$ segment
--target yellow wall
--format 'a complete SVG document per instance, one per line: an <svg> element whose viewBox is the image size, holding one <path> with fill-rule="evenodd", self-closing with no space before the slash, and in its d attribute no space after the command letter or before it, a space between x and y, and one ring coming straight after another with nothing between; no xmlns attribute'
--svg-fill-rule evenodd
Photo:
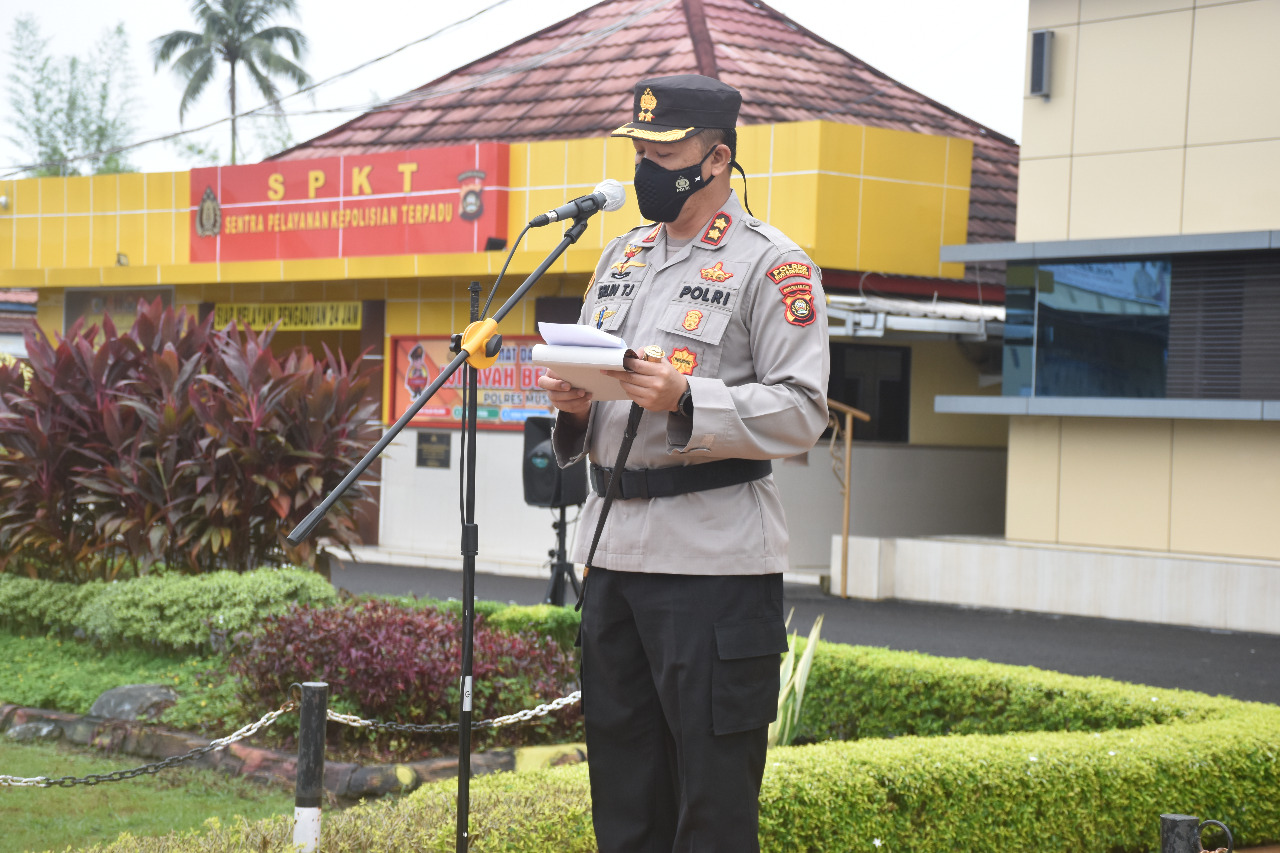
<svg viewBox="0 0 1280 853"><path fill-rule="evenodd" d="M1031 0L1027 41L1030 62L1030 30L1053 30L1051 98L1025 97L1017 227L1018 241L1036 241L1280 229L1280 109L1274 108L1280 73L1273 42L1280 29L1280 0L1239 0L1232 2L1197 0Z"/></svg>
<svg viewBox="0 0 1280 853"><path fill-rule="evenodd" d="M742 127L738 155L751 177L748 198L755 214L781 228L825 267L911 275L960 277L964 267L938 261L941 244L962 242L967 231L972 142L943 137L819 122ZM0 192L13 200L0 214L0 287L43 287L316 281L360 278L493 277L500 270L505 253L336 258L206 264L188 264L190 217L188 172L0 181ZM511 144L508 237L513 240L532 217L587 192L606 177L629 183L635 166L630 140L605 138ZM632 193L621 211L601 214L551 271L589 275L608 240L642 222ZM511 275L528 275L561 239L561 228L530 230L510 266Z"/></svg>
<svg viewBox="0 0 1280 853"><path fill-rule="evenodd" d="M979 369L966 355L961 344L950 340L915 341L911 345L911 390L909 428L909 443L915 445L1002 447L1008 442L1007 416L959 415L934 412L935 396L955 394L1000 396L1000 385L979 388Z"/></svg>
<svg viewBox="0 0 1280 853"><path fill-rule="evenodd" d="M193 311L200 303L387 300L386 334L449 334L465 327L468 283L477 279L488 289L505 262L506 252L282 260L189 264L190 198L188 172L3 181L0 188L11 204L0 212L0 287L28 287L42 290L37 319L46 332L61 332L67 288L171 286L174 303ZM939 262L940 245L964 242L967 232L973 143L944 137L823 122L805 122L740 128L738 158L750 177L747 193L736 175L733 184L758 216L783 230L825 268L905 275L961 277L964 265ZM628 139L599 138L509 145L508 239L513 241L530 218L589 191L607 177L629 185L634 171L634 149ZM934 415L933 393L960 393L976 384L976 373L951 346L918 345L912 442L993 446L1004 442L1002 419ZM606 242L643 222L631 192L622 210L597 216L581 239L552 266L530 296L580 296ZM563 228L531 229L514 256L493 311L561 240ZM532 297L504 321L502 333L535 334ZM358 349L358 335L337 335L344 352Z"/></svg>
<svg viewBox="0 0 1280 853"><path fill-rule="evenodd" d="M1280 559L1280 538L1275 535L1274 509L1280 502L1280 423L1136 419L1013 417L1010 424L1006 535L1010 539L1073 545L1209 554L1247 558Z"/></svg>

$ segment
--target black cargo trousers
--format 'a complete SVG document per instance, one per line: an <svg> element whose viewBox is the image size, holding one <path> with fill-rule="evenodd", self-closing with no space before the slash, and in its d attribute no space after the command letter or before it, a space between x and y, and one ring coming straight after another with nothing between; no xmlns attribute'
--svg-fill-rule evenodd
<svg viewBox="0 0 1280 853"><path fill-rule="evenodd" d="M594 828L600 853L755 853L758 849L758 801L765 760L768 725L776 718L780 656L786 650L782 574L706 576L622 572L592 567L586 586L581 632L584 709Z"/></svg>

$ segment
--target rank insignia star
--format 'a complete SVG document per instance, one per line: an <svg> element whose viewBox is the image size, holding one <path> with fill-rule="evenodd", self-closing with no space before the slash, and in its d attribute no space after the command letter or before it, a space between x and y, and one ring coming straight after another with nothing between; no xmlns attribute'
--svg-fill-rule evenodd
<svg viewBox="0 0 1280 853"><path fill-rule="evenodd" d="M722 211L713 218L711 223L701 238L701 242L714 246L719 245L732 222L732 217L728 214Z"/></svg>

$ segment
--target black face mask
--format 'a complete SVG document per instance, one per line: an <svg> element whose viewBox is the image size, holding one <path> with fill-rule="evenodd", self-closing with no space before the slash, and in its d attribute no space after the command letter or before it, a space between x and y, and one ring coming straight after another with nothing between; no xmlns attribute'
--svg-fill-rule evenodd
<svg viewBox="0 0 1280 853"><path fill-rule="evenodd" d="M708 185L715 175L705 181L701 178L701 166L715 150L714 146L698 163L677 170L668 170L647 159L642 159L636 167L634 179L634 187L640 212L647 219L654 222L673 222L678 218L685 203L692 194Z"/></svg>

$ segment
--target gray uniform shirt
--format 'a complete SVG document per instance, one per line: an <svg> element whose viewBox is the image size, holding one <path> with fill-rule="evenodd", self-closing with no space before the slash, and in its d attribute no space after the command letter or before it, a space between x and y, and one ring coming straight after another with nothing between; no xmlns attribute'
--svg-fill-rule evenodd
<svg viewBox="0 0 1280 853"><path fill-rule="evenodd" d="M647 226L618 237L606 247L587 292L580 320L620 336L633 349L656 344L688 379L695 408L692 420L676 413L645 412L625 467L631 469L697 464L726 458L779 459L808 451L826 426L829 355L825 305L819 270L795 243L776 229L750 216L733 195L688 245L667 252L665 226ZM788 566L786 520L772 475L749 483L661 498L614 500L592 564L617 571L711 575L782 573ZM587 452L597 465L614 466L631 403L625 401L593 403L585 433L556 425L553 442L560 465L571 464ZM604 499L590 493L580 517L572 559L585 563Z"/></svg>

